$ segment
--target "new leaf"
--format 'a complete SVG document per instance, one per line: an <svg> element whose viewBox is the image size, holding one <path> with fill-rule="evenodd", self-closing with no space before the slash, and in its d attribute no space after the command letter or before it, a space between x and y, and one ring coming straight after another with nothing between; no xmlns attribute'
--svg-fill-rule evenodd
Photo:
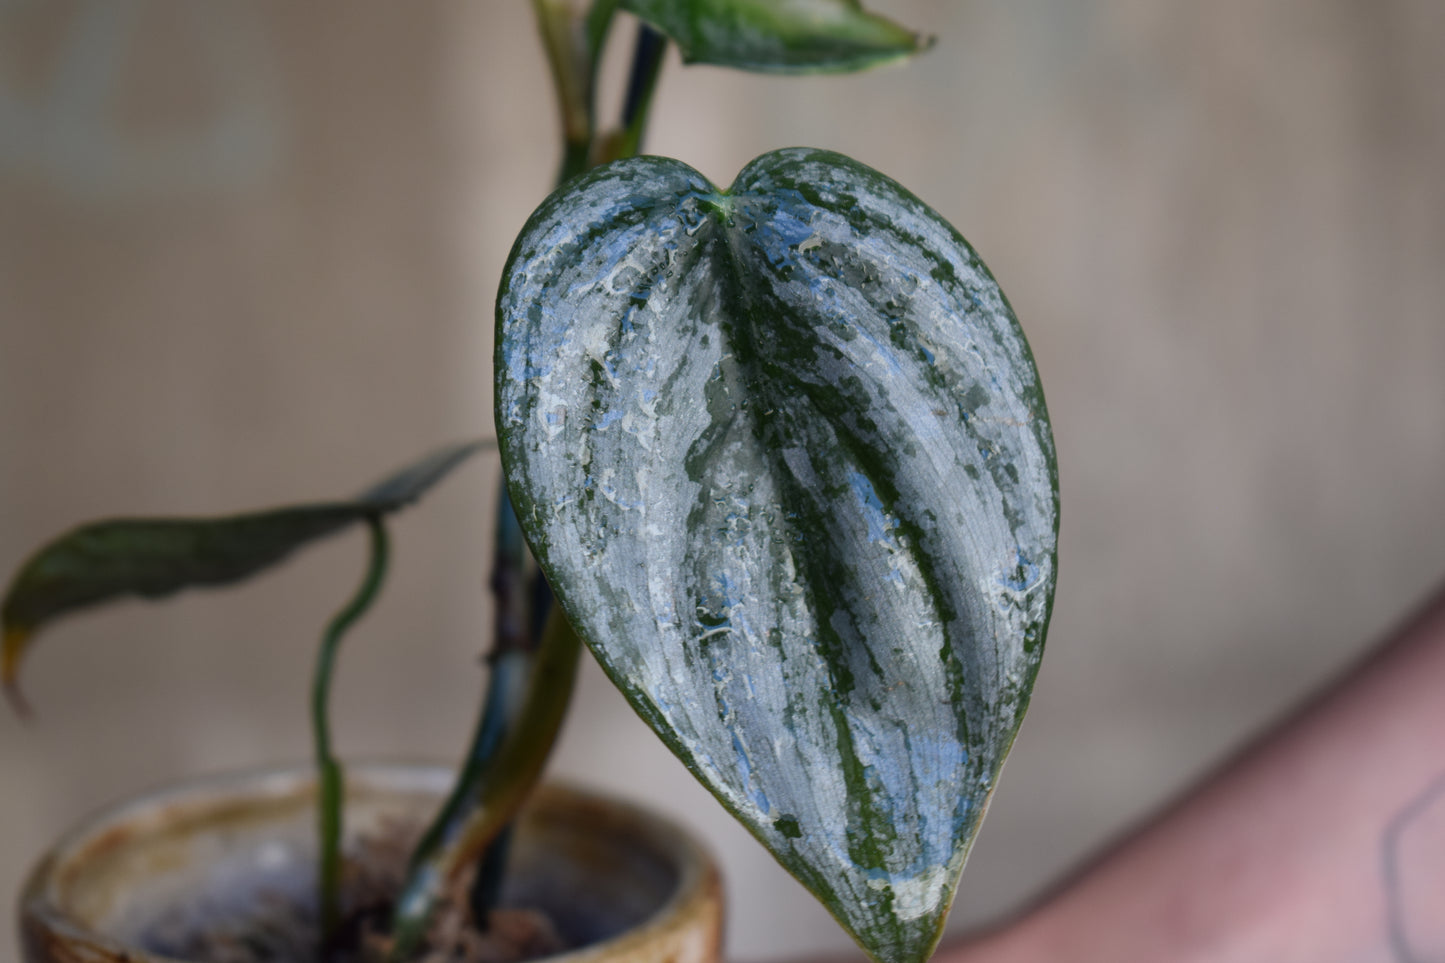
<svg viewBox="0 0 1445 963"><path fill-rule="evenodd" d="M768 73L807 73L852 71L911 56L928 48L932 41L864 9L859 0L622 0L621 5L676 41L685 62L710 64Z"/></svg>

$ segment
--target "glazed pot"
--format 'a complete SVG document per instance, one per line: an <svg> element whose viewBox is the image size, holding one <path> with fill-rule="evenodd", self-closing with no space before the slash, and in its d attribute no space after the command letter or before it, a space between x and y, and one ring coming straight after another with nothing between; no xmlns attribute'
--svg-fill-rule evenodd
<svg viewBox="0 0 1445 963"><path fill-rule="evenodd" d="M105 811L76 828L43 857L24 887L19 908L23 959L27 963L173 963L163 952L178 930L236 918L263 900L287 899L314 906L314 781L308 768L296 767L199 779L140 797ZM717 868L704 848L670 822L626 803L574 789L552 786L540 790L519 821L501 903L544 910L573 950L547 958L557 963L718 963L722 906ZM348 840L402 824L422 825L439 808L452 776L441 767L372 764L351 767L348 780L347 825Z"/></svg>

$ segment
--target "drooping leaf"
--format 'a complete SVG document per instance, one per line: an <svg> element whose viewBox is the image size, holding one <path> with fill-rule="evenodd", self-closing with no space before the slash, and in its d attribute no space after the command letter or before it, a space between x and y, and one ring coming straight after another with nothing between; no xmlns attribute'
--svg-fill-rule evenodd
<svg viewBox="0 0 1445 963"><path fill-rule="evenodd" d="M222 517L113 519L83 525L42 547L15 575L0 606L4 637L0 678L7 687L13 686L23 652L36 631L51 620L72 611L128 596L159 598L193 586L217 586L242 580L281 561L301 546L373 516L392 513L414 501L452 469L489 443L475 442L443 448L392 475L352 500L318 503Z"/></svg>
<svg viewBox="0 0 1445 963"><path fill-rule="evenodd" d="M622 7L648 22L677 42L685 62L712 64L755 71L778 73L836 72L854 71L924 51L932 41L864 9L858 0L623 0Z"/></svg>
<svg viewBox="0 0 1445 963"><path fill-rule="evenodd" d="M878 960L916 963L934 947L971 843L1029 699L1052 602L1058 510L1053 441L1031 353L1001 290L965 240L936 213L885 176L835 153L792 148L760 156L724 191L679 161L645 157L604 167L565 186L534 213L515 245L499 293L496 411L505 475L524 530L564 609L627 699L689 767Z"/></svg>
<svg viewBox="0 0 1445 963"><path fill-rule="evenodd" d="M370 487L355 499L356 503L377 513L388 514L413 504L449 473L478 452L493 445L491 441L475 441L440 448Z"/></svg>

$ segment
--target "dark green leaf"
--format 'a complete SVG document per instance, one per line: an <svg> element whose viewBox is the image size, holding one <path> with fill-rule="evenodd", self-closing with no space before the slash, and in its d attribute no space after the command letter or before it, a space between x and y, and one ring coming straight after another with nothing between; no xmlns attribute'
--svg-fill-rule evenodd
<svg viewBox="0 0 1445 963"><path fill-rule="evenodd" d="M878 15L865 11L858 0L624 0L621 5L677 41L685 62L712 64L762 72L791 73L853 71L924 51L932 42Z"/></svg>
<svg viewBox="0 0 1445 963"><path fill-rule="evenodd" d="M444 475L487 443L475 442L442 449L380 482L355 500L312 504L223 517L130 519L107 520L84 525L44 546L17 572L0 607L0 621L4 627L3 682L13 686L21 654L37 628L64 613L127 596L159 598L193 586L215 586L239 581L279 562L305 544L372 516L392 513L415 500Z"/></svg>
<svg viewBox="0 0 1445 963"><path fill-rule="evenodd" d="M911 963L931 952L999 771L1028 703L1052 602L1058 510L1054 446L1032 356L1001 290L963 238L928 207L883 175L837 154L795 148L761 156L724 192L680 162L648 157L607 166L567 185L535 212L510 255L498 304L497 415L505 474L525 532L569 617L634 706L693 771L878 959Z"/></svg>

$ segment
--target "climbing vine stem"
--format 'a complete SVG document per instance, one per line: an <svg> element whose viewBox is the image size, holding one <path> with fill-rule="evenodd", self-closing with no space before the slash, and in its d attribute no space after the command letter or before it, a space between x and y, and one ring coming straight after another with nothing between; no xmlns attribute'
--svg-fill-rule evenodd
<svg viewBox="0 0 1445 963"><path fill-rule="evenodd" d="M350 601L334 616L325 629L313 679L311 706L315 759L318 771L319 903L323 947L334 943L340 919L341 844L345 788L344 771L333 750L329 721L329 699L335 662L343 637L373 604L384 580L389 558L389 539L380 515L372 515L367 519L370 548L369 563L361 585Z"/></svg>

